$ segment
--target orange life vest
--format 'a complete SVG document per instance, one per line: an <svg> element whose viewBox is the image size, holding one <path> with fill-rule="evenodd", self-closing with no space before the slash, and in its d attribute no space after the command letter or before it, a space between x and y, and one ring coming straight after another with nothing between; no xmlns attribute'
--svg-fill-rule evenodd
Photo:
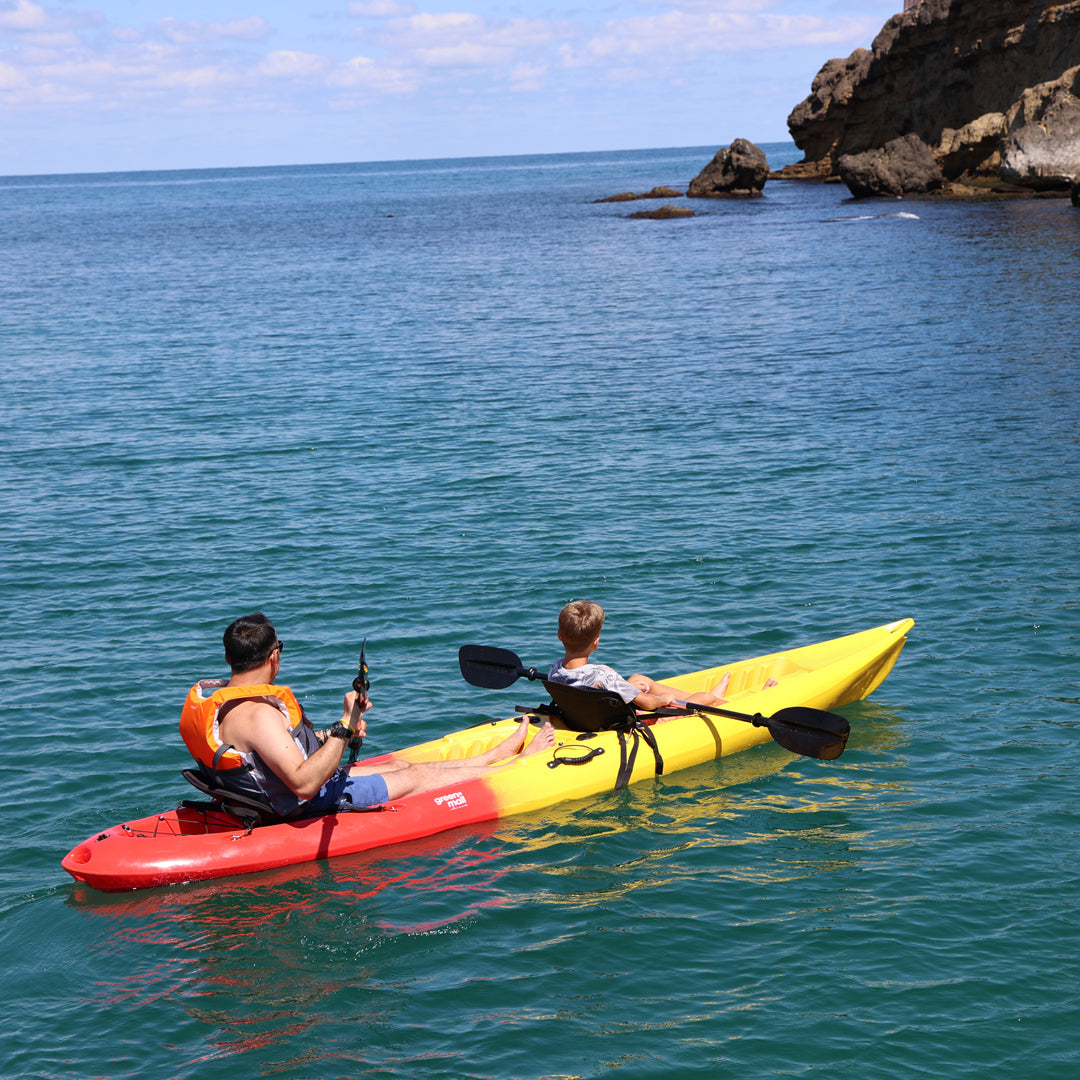
<svg viewBox="0 0 1080 1080"><path fill-rule="evenodd" d="M318 739L299 702L289 687L271 684L236 687L228 687L224 679L200 680L187 694L180 720L180 732L189 751L199 764L225 786L244 794L261 795L280 813L288 813L304 801L293 793L254 752L241 752L221 740L220 723L231 709L245 701L263 702L278 708L288 723L290 733L306 759L319 748Z"/></svg>

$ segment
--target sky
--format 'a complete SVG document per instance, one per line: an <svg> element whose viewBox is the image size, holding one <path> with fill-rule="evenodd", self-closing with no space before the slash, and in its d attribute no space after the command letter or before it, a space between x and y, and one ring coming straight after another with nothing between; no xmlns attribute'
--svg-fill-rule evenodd
<svg viewBox="0 0 1080 1080"><path fill-rule="evenodd" d="M902 0L612 0L602 3L551 0L7 0L0 0L0 175L17 175L372 161L670 147L725 146L739 136L757 143L788 141L787 115L808 94L814 76L826 61L869 45L887 19L902 8Z"/></svg>

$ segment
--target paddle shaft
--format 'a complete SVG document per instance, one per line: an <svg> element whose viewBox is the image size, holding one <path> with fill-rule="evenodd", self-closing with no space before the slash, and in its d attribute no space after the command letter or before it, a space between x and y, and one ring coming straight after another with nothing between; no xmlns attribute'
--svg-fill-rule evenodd
<svg viewBox="0 0 1080 1080"><path fill-rule="evenodd" d="M366 637L362 643L361 652L358 664L358 672L352 683L353 690L357 692L361 699L365 698L370 687L370 682L365 655ZM363 741L362 735L355 735L348 743L350 753L348 765L352 766L357 760Z"/></svg>
<svg viewBox="0 0 1080 1080"><path fill-rule="evenodd" d="M673 703L694 711L709 713L718 715L751 723L755 726L766 726L769 720L761 714L745 714L712 706L687 701L675 700Z"/></svg>

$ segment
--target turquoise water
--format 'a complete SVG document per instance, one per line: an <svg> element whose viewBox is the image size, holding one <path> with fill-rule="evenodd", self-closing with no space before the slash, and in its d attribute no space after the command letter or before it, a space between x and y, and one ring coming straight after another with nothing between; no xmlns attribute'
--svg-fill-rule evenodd
<svg viewBox="0 0 1080 1080"><path fill-rule="evenodd" d="M762 201L696 204L693 220L627 221L632 206L591 202L614 192L688 183L715 148L527 158L1 179L0 438L4 858L0 894L0 943L7 957L1 1016L6 1078L438 1077L555 1080L577 1077L1073 1078L1080 1074L1077 787L1080 215L1063 200L981 205L850 201L842 187L769 183ZM186 798L178 708L194 678L220 673L223 625L254 607L270 613L287 645L283 673L318 722L334 718L365 636L373 681L370 751L389 750L539 700L526 683L501 693L466 687L455 666L458 645L474 641L512 648L534 665L554 657L557 608L583 594L608 609L601 660L663 676L912 617L918 622L893 674L869 701L847 708L854 735L836 763L794 758L772 745L605 796L395 849L221 882L111 896L71 883L58 861L81 838ZM775 145L774 167L798 155Z"/></svg>

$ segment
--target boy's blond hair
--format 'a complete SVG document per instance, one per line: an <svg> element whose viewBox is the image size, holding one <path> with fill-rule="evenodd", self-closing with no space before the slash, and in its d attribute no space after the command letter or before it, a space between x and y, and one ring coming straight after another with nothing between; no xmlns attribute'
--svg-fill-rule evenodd
<svg viewBox="0 0 1080 1080"><path fill-rule="evenodd" d="M599 635L605 618L605 613L599 604L585 600L575 600L564 606L560 612L558 621L559 631L559 639L569 648L584 648L591 644Z"/></svg>

